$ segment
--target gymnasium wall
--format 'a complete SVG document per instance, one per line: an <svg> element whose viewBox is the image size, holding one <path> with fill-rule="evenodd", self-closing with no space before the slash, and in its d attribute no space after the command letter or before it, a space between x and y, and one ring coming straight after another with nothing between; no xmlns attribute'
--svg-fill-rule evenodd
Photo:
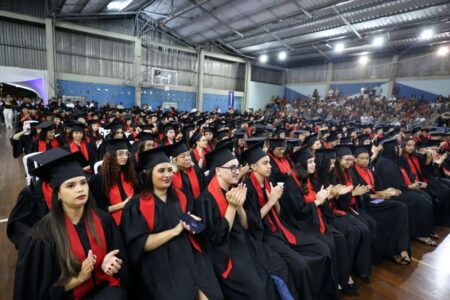
<svg viewBox="0 0 450 300"><path fill-rule="evenodd" d="M324 97L326 94L326 84L324 83L310 83L298 84L288 83L285 87L285 94L288 100L290 100L296 98L306 98L312 96L313 93L316 88L318 92L320 97Z"/></svg>
<svg viewBox="0 0 450 300"><path fill-rule="evenodd" d="M271 101L272 96L282 98L285 94L285 89L283 85L272 84L250 81L249 88L249 100L248 107L256 110L260 109L264 109Z"/></svg>
<svg viewBox="0 0 450 300"><path fill-rule="evenodd" d="M421 98L422 94L427 101L435 101L436 97L440 95L447 97L450 95L450 77L446 79L420 80L396 80L396 84L398 89L399 95L402 98L409 98L410 96L415 94L417 98Z"/></svg>

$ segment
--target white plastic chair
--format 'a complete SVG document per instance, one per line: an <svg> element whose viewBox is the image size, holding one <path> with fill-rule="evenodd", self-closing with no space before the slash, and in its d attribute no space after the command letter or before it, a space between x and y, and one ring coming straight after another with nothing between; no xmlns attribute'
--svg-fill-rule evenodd
<svg viewBox="0 0 450 300"><path fill-rule="evenodd" d="M97 174L98 174L99 169L102 164L103 164L103 160L99 161L94 164L94 173Z"/></svg>
<svg viewBox="0 0 450 300"><path fill-rule="evenodd" d="M32 178L32 177L29 172L28 165L28 159L36 155L42 153L40 152L34 152L26 155L22 157L25 172L26 176L26 181L27 185L30 185ZM35 161L33 161L35 169L36 168L38 167L38 163Z"/></svg>

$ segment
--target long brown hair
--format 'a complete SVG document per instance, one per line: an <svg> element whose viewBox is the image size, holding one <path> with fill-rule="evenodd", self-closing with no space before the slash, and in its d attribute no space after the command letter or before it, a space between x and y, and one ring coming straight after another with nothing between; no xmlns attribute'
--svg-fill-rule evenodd
<svg viewBox="0 0 450 300"><path fill-rule="evenodd" d="M108 194L110 190L118 181L120 172L123 171L125 180L133 184L134 188L138 187L139 182L130 156L124 166L120 166L117 161L116 150L112 151L108 151L103 158L103 163L101 167L102 181L102 189L105 194Z"/></svg>
<svg viewBox="0 0 450 300"><path fill-rule="evenodd" d="M34 239L44 241L50 243L54 241L56 252L56 259L61 272L61 273L55 285L59 286L63 286L68 283L71 278L77 276L81 270L81 263L76 259L72 253L68 234L66 230L65 221L65 214L63 209L62 202L58 200L59 187L54 189L52 196L52 207L49 213L42 219L33 228L31 235ZM92 234L97 244L106 249L106 245L102 245L98 235L95 229L92 213L96 208L94 199L89 192L88 200L84 206L83 220L86 219L88 229Z"/></svg>

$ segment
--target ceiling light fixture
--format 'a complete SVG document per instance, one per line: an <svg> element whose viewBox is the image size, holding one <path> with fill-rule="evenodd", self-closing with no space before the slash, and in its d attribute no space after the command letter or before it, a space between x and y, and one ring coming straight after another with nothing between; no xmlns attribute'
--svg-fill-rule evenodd
<svg viewBox="0 0 450 300"><path fill-rule="evenodd" d="M362 64L367 64L369 60L370 59L366 56L361 56L359 59L359 63Z"/></svg>
<svg viewBox="0 0 450 300"><path fill-rule="evenodd" d="M383 46L384 42L385 42L384 37L380 37L382 36L378 37L375 37L372 42L372 45L376 47L380 47Z"/></svg>
<svg viewBox="0 0 450 300"><path fill-rule="evenodd" d="M268 60L268 55L266 54L262 54L261 56L260 54L259 61L262 63L266 63Z"/></svg>
<svg viewBox="0 0 450 300"><path fill-rule="evenodd" d="M278 54L278 59L282 61L286 60L287 56L287 53L284 51L280 52Z"/></svg>
<svg viewBox="0 0 450 300"><path fill-rule="evenodd" d="M335 52L338 53L342 53L344 51L345 47L346 46L342 43L337 43L335 46Z"/></svg>
<svg viewBox="0 0 450 300"><path fill-rule="evenodd" d="M438 49L437 54L440 56L446 56L449 52L449 48L446 46L442 46Z"/></svg>
<svg viewBox="0 0 450 300"><path fill-rule="evenodd" d="M434 31L430 29L427 29L423 31L422 32L420 35L420 39L423 40L430 40L432 37L433 39Z"/></svg>

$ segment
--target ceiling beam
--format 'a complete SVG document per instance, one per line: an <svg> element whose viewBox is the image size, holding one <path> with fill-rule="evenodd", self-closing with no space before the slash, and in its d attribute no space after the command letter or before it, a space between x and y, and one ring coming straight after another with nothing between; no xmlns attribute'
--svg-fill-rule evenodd
<svg viewBox="0 0 450 300"><path fill-rule="evenodd" d="M165 25L166 24L170 21L171 21L184 14L206 3L210 1L211 0L204 0L200 2L187 8L180 11L174 14L170 17L168 19L164 20ZM192 2L191 0L190 2Z"/></svg>
<svg viewBox="0 0 450 300"><path fill-rule="evenodd" d="M348 27L353 31L358 38L362 39L362 37L361 35L351 23L342 15L336 7L337 6L332 6L333 9L339 17L347 26Z"/></svg>

